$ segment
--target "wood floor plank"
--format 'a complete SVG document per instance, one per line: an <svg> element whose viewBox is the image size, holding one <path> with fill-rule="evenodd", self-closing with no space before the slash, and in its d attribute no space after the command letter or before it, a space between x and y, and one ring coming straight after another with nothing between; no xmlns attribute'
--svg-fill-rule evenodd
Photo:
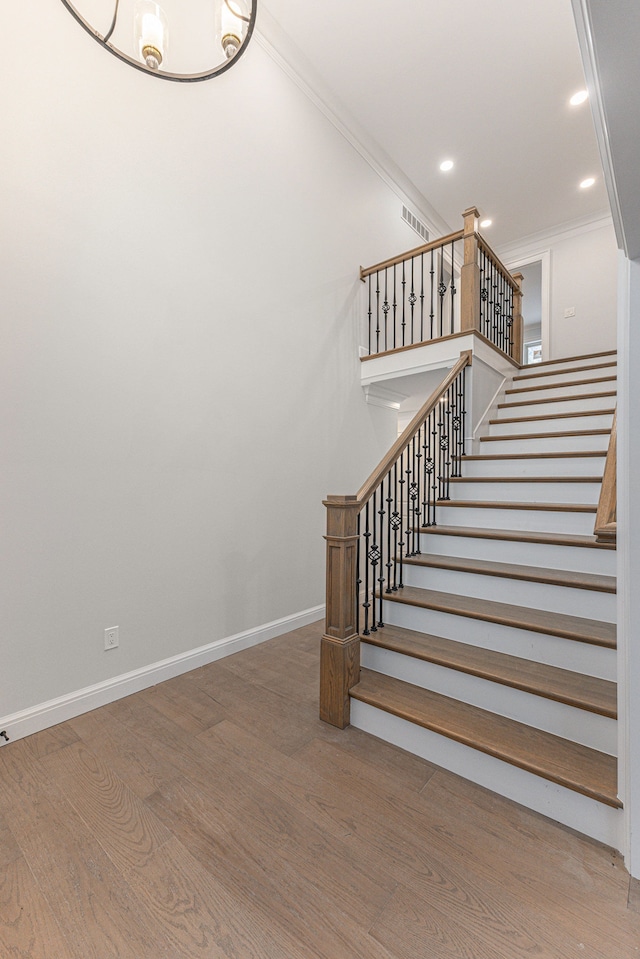
<svg viewBox="0 0 640 959"><path fill-rule="evenodd" d="M31 872L23 858L19 858L0 869L0 956L12 959L54 959L74 959L77 954L72 952L57 923L49 904L38 887Z"/></svg>
<svg viewBox="0 0 640 959"><path fill-rule="evenodd" d="M160 697L131 696L57 728L55 734L8 744L0 749L0 877L0 958L12 959L318 959L386 958L436 959L439 955L490 959L551 958L630 959L639 955L640 915L633 907L634 889L618 854L522 807L350 727L342 731L319 722L317 689L308 703L278 680L278 674L306 682L318 659L321 622L248 651L246 674L240 652L229 669L220 661L186 676L178 685L183 696L196 689L217 702L224 718L200 732L209 715L171 709ZM215 695L225 683L234 683L228 706ZM45 933L52 947L37 951ZM18 898L28 916L15 912ZM8 914L11 933L1 931Z"/></svg>
<svg viewBox="0 0 640 959"><path fill-rule="evenodd" d="M210 696L190 683L187 676L182 675L143 691L140 696L157 710L194 735L210 727L225 717L224 709Z"/></svg>
<svg viewBox="0 0 640 959"><path fill-rule="evenodd" d="M162 938L158 936L145 909L121 873L114 865L74 810L47 777L41 763L32 761L20 747L24 740L0 750L0 796L13 833L42 893L55 911L56 920L76 957L86 959L136 959L156 957L173 959Z"/></svg>
<svg viewBox="0 0 640 959"><path fill-rule="evenodd" d="M250 887L253 905L306 944L313 943L314 955L328 959L340 955L367 958L381 955L378 945L363 933L395 890L397 884L377 885L374 894L375 901L363 903L356 894L365 879L370 889L374 886L373 879L351 869L348 879L342 872L348 865L347 859L334 863L339 871L323 870L318 856L311 853L305 864L303 848L295 852L296 834L288 832L292 817L277 807L270 809L271 827L256 827L251 817L238 818L207 798L191 784L175 783L151 799L153 807L175 833L184 847L208 870L213 869L232 896L243 896L245 888Z"/></svg>

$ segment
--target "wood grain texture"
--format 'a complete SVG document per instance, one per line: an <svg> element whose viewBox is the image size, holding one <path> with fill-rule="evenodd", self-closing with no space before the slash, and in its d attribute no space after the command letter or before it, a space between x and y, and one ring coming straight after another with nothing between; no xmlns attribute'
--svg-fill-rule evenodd
<svg viewBox="0 0 640 959"><path fill-rule="evenodd" d="M408 604L490 622L557 636L614 649L616 645L616 628L614 624L564 614L455 594L409 586L404 586L400 591L384 595L387 601Z"/></svg>
<svg viewBox="0 0 640 959"><path fill-rule="evenodd" d="M596 542L595 537L585 535L522 530L494 529L479 527L451 526L440 525L429 527L424 527L420 530L422 534L471 537L520 542L572 546L583 548L614 549L610 544L601 544Z"/></svg>
<svg viewBox="0 0 640 959"><path fill-rule="evenodd" d="M609 575L560 570L492 561L443 556L435 554L421 554L417 556L403 558L403 563L424 568L445 569L463 572L531 582L611 593L616 593L616 577Z"/></svg>
<svg viewBox="0 0 640 959"><path fill-rule="evenodd" d="M581 385L589 385L615 382L617 378L615 374L607 376L570 381L572 386ZM533 390L542 389L553 389L557 388L557 384L541 384L537 386L530 386L514 388L509 388L505 390L505 395L524 394Z"/></svg>
<svg viewBox="0 0 640 959"><path fill-rule="evenodd" d="M0 796L3 833L0 861L0 958L5 959L265 959L402 959L432 959L444 941L447 956L530 956L632 959L640 938L640 915L629 906L629 878L617 854L525 809L351 727L341 731L317 720L320 622L186 675L162 697L136 694L57 728L56 736L14 742L0 748ZM168 706L175 687L186 710L190 692L196 705L184 715ZM211 698L219 721L209 726L198 691ZM298 682L312 691L308 703L293 686ZM422 922L432 929L429 939L417 933Z"/></svg>
<svg viewBox="0 0 640 959"><path fill-rule="evenodd" d="M387 626L362 639L369 644L516 688L549 699L612 718L617 717L617 692L616 683L540 663L391 625Z"/></svg>
<svg viewBox="0 0 640 959"><path fill-rule="evenodd" d="M498 403L496 408L508 410L512 408L529 407L535 407L546 404L560 402L559 398L551 397L534 400L523 400L508 402ZM600 392L585 393L575 397L566 397L566 399L574 399L578 403L585 399L604 399L608 400L615 399L617 394L615 390L614 391Z"/></svg>
<svg viewBox="0 0 640 959"><path fill-rule="evenodd" d="M464 744L616 808L621 805L617 797L617 766L615 758L473 706L368 670L362 670L361 681L351 692L352 697L379 708Z"/></svg>
<svg viewBox="0 0 640 959"><path fill-rule="evenodd" d="M544 360L538 363L522 365L522 370L527 371L534 371L540 367L545 368L569 362L575 362L613 356L617 355L617 349L593 353L585 354L568 357L549 360Z"/></svg>
<svg viewBox="0 0 640 959"><path fill-rule="evenodd" d="M614 415L615 408L605 408L597 410L580 410L566 413L550 413L509 418L505 417L490 419L489 424L501 424L510 423L515 424L528 422L570 419L577 417L584 417L606 415Z"/></svg>
<svg viewBox="0 0 640 959"><path fill-rule="evenodd" d="M506 440L536 439L554 437L562 437L569 438L579 436L588 436L609 435L610 431L607 429L594 429L590 430L583 430L569 431L567 430L546 432L490 436L484 435L479 438L481 442L494 442Z"/></svg>
<svg viewBox="0 0 640 959"><path fill-rule="evenodd" d="M559 376L564 371L550 370L543 369L540 373L533 366L529 367L530 372L515 375L512 380L519 383L533 378L551 376ZM580 366L575 366L568 372L582 372L580 371L593 372L609 369L617 366L617 360L610 360L612 361L603 362L596 364L591 364ZM540 364L535 364L536 368Z"/></svg>

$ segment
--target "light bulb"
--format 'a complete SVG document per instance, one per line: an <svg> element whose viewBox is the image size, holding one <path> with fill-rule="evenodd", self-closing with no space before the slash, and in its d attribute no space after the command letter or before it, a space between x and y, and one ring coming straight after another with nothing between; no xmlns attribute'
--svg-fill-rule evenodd
<svg viewBox="0 0 640 959"><path fill-rule="evenodd" d="M248 20L240 0L220 0L221 30L220 34L222 47L227 59L231 59L238 51L242 44Z"/></svg>
<svg viewBox="0 0 640 959"><path fill-rule="evenodd" d="M141 0L136 5L134 23L135 38L140 59L150 70L157 71L165 59L168 42L168 27L165 14L159 6L151 0Z"/></svg>

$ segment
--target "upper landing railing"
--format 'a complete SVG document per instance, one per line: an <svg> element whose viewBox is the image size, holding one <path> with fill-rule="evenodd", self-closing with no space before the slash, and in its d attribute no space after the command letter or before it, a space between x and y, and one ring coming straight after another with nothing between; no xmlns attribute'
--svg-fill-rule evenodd
<svg viewBox="0 0 640 959"><path fill-rule="evenodd" d="M471 208L464 212L464 229L456 232L360 271L361 280L368 283L368 353L373 355L417 345L460 332L478 331L502 351L520 363L522 354L521 273L511 274L478 232L478 209Z"/></svg>

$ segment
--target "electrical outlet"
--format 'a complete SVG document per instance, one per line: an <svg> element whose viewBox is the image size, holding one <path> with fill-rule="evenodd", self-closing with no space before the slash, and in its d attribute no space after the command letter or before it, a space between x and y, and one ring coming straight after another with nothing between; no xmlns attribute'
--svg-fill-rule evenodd
<svg viewBox="0 0 640 959"><path fill-rule="evenodd" d="M574 307L568 307L564 309L564 318L568 318L575 317L576 313L576 308Z"/></svg>
<svg viewBox="0 0 640 959"><path fill-rule="evenodd" d="M104 649L108 650L119 647L119 626L108 628L104 630Z"/></svg>

